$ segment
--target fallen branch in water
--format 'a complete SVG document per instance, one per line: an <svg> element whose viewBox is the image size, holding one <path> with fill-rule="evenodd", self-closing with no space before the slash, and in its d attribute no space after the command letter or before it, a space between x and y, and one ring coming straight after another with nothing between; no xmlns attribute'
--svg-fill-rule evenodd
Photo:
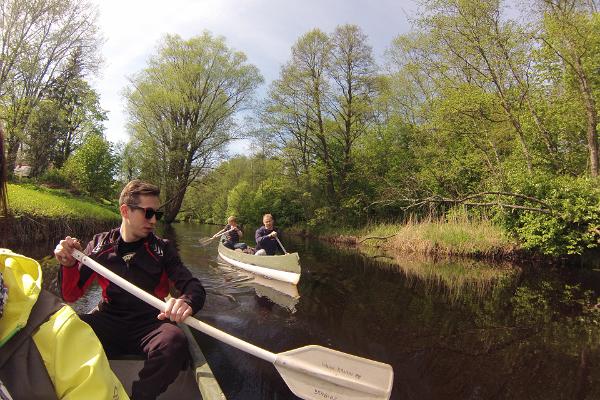
<svg viewBox="0 0 600 400"><path fill-rule="evenodd" d="M375 236L367 237L363 239L358 241L358 243L361 243L367 240L374 239L383 240L388 239L397 235L398 235L398 233L387 236L381 237Z"/></svg>

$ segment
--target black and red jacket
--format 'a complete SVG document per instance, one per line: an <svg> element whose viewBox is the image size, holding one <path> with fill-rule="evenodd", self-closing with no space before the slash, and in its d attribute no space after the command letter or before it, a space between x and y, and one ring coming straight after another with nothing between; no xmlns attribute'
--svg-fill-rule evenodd
<svg viewBox="0 0 600 400"><path fill-rule="evenodd" d="M147 236L131 257L125 261L119 254L118 246L122 241L119 227L107 232L96 234L88 244L84 253L107 268L140 288L162 300L169 294L170 283L178 292L180 298L190 305L196 314L203 306L206 294L202 285L182 263L173 244L152 234ZM119 315L126 319L136 319L150 315L154 317L159 313L156 309L117 286L88 267L79 263L71 268L60 266L59 281L63 299L68 302L73 302L80 298L96 278L102 289L102 299L98 309Z"/></svg>

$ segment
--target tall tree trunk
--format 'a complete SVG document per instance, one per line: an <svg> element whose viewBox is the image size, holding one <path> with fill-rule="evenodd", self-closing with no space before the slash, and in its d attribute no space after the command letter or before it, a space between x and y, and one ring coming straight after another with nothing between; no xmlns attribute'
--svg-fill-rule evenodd
<svg viewBox="0 0 600 400"><path fill-rule="evenodd" d="M16 166L17 157L19 149L21 145L21 141L15 134L7 136L7 142L6 167L9 174L13 172Z"/></svg>
<svg viewBox="0 0 600 400"><path fill-rule="evenodd" d="M174 222L181 207L186 191L187 186L177 181L171 184L167 183L165 192L164 217L164 222L168 224Z"/></svg>
<svg viewBox="0 0 600 400"><path fill-rule="evenodd" d="M592 177L598 177L598 138L597 129L598 119L595 102L587 75L585 73L581 64L581 60L577 58L574 64L578 77L579 86L583 99L586 111L586 125L587 141L589 153L590 173Z"/></svg>

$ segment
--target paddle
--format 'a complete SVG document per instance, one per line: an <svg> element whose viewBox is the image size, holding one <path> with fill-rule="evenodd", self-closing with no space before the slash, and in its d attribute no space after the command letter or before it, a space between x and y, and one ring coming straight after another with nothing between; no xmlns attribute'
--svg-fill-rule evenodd
<svg viewBox="0 0 600 400"><path fill-rule="evenodd" d="M232 227L232 228L222 233L221 235L217 236L213 236L209 238L205 238L199 239L199 242L201 246L205 246L211 242L213 240L220 236L228 233L234 230L235 228Z"/></svg>
<svg viewBox="0 0 600 400"><path fill-rule="evenodd" d="M286 254L288 253L283 246L281 242L277 236L275 236L275 238L280 246L284 253Z"/></svg>
<svg viewBox="0 0 600 400"><path fill-rule="evenodd" d="M217 237L212 237L208 238L203 238L199 239L199 243L201 246L205 246L210 243L210 242L216 238Z"/></svg>
<svg viewBox="0 0 600 400"><path fill-rule="evenodd" d="M185 319L184 323L212 337L273 364L292 392L303 399L319 400L328 399L389 399L393 381L393 371L390 365L319 346L311 345L277 354L261 348L217 329L190 316ZM107 269L78 250L74 250L72 256L123 289L161 311L165 309L165 302L144 291L118 275Z"/></svg>

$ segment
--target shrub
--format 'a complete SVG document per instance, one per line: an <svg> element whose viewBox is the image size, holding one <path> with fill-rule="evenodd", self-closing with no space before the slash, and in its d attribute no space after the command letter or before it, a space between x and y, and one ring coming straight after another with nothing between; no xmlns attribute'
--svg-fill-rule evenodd
<svg viewBox="0 0 600 400"><path fill-rule="evenodd" d="M580 254L585 250L597 247L600 229L600 189L596 180L585 177L577 177L561 176L557 177L535 176L515 182L513 191L536 198L544 202L546 206L550 210L550 214L534 211L511 212L503 213L502 220L506 227L517 236L524 248L538 250L547 255ZM526 200L521 200L517 203L526 206L540 208L541 204Z"/></svg>
<svg viewBox="0 0 600 400"><path fill-rule="evenodd" d="M94 196L105 196L110 195L113 189L114 177L119 159L113 153L112 145L100 135L93 134L88 136L84 144L74 152L74 153L66 162L64 168L64 173L73 184L80 189Z"/></svg>
<svg viewBox="0 0 600 400"><path fill-rule="evenodd" d="M54 187L67 188L71 188L71 183L69 180L61 170L53 168L46 171L38 178L38 182Z"/></svg>

